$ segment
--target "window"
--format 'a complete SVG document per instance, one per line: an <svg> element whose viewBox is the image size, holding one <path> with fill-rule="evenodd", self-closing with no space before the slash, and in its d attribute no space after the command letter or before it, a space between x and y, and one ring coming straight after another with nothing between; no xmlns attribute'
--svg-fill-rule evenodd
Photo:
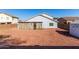
<svg viewBox="0 0 79 59"><path fill-rule="evenodd" d="M53 23L49 23L49 26L53 26Z"/></svg>

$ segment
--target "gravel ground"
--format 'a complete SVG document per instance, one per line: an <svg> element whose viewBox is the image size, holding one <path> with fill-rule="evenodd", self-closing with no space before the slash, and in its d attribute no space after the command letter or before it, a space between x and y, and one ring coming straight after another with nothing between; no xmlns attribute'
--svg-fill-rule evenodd
<svg viewBox="0 0 79 59"><path fill-rule="evenodd" d="M35 30L21 30L14 28L10 28L12 29L9 29L5 30L7 29L1 30L0 31L0 35L2 35L1 39L0 40L1 43L0 46L5 45L21 46L32 46L36 45L45 46L79 46L79 38L74 37L70 35L69 34L66 30L61 29L57 28L53 29L49 29ZM4 37L5 36L7 37Z"/></svg>

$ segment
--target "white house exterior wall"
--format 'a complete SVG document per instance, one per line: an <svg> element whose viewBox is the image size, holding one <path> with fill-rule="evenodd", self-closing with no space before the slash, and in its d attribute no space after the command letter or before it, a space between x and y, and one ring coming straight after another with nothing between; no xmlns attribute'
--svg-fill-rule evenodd
<svg viewBox="0 0 79 59"><path fill-rule="evenodd" d="M54 21L47 18L40 16L36 16L38 17L35 17L31 19L26 21L27 22L42 22L42 28L57 28L57 22ZM49 23L53 23L53 26L49 26Z"/></svg>
<svg viewBox="0 0 79 59"><path fill-rule="evenodd" d="M12 20L12 24L16 24L20 21L16 18L13 18Z"/></svg>
<svg viewBox="0 0 79 59"><path fill-rule="evenodd" d="M16 18L14 18L8 15L4 14L0 14L0 23L4 23L11 22L13 24L18 22L18 19Z"/></svg>
<svg viewBox="0 0 79 59"><path fill-rule="evenodd" d="M12 21L12 17L9 16L4 14L0 14L0 23L11 22ZM8 20L7 18L8 16Z"/></svg>
<svg viewBox="0 0 79 59"><path fill-rule="evenodd" d="M70 24L70 31L69 29L70 34L74 36L79 37L79 24L77 23L72 23L74 24Z"/></svg>

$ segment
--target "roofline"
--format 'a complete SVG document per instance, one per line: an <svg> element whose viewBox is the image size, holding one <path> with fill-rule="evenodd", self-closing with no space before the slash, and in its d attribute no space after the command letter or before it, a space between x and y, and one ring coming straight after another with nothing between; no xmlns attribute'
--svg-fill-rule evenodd
<svg viewBox="0 0 79 59"><path fill-rule="evenodd" d="M14 18L18 18L18 19L20 18L15 16L5 13L0 13L1 14L5 14Z"/></svg>
<svg viewBox="0 0 79 59"><path fill-rule="evenodd" d="M45 17L41 14L39 15L37 15L32 17L25 21L27 21L31 19L37 17L35 16L40 16ZM52 21L53 21L53 18L51 19L52 18L44 17L47 18ZM47 15L49 14L43 13Z"/></svg>
<svg viewBox="0 0 79 59"><path fill-rule="evenodd" d="M53 19L52 17L52 19L42 15L38 15L44 17L52 21Z"/></svg>

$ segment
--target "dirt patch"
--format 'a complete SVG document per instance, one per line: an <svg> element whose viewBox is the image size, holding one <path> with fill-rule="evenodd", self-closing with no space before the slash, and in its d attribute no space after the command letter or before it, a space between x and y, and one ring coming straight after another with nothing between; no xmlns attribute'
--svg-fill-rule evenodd
<svg viewBox="0 0 79 59"><path fill-rule="evenodd" d="M7 39L11 39L6 41L7 42L11 44L22 46L33 46L37 45L44 46L79 46L79 39L74 37L70 35L69 34L69 33L62 29L57 28L53 29L49 29L35 30L20 30L15 28L11 28L11 29L4 30L0 30L0 35L9 35L11 36Z"/></svg>

